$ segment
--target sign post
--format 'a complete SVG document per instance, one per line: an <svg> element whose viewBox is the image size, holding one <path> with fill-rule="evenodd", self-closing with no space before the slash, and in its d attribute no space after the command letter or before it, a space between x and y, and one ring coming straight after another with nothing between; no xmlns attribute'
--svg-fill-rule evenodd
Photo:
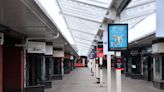
<svg viewBox="0 0 164 92"><path fill-rule="evenodd" d="M95 62L95 58L93 56L93 67L94 73L94 77L96 77L96 73Z"/></svg>
<svg viewBox="0 0 164 92"><path fill-rule="evenodd" d="M97 58L96 59L96 78L99 79L99 64Z"/></svg>
<svg viewBox="0 0 164 92"><path fill-rule="evenodd" d="M108 92L111 92L111 57L110 53L108 53L107 58L107 88Z"/></svg>
<svg viewBox="0 0 164 92"><path fill-rule="evenodd" d="M84 68L85 66L85 58L82 58L82 62Z"/></svg>
<svg viewBox="0 0 164 92"><path fill-rule="evenodd" d="M116 77L116 89L117 91L115 92L121 92L122 87L121 86L121 70L123 70L121 56L121 52L117 51L119 52L116 52L116 59L115 63Z"/></svg>
<svg viewBox="0 0 164 92"><path fill-rule="evenodd" d="M93 51L94 49L93 53L94 65L94 69L95 73L94 71L94 77L97 78L97 66L96 57L97 57L96 53L97 55L96 50L97 52L96 48L97 49L95 45L94 47Z"/></svg>
<svg viewBox="0 0 164 92"><path fill-rule="evenodd" d="M123 68L121 56L121 51L123 50L127 50L128 46L128 24L108 24L108 51L116 51L116 59L115 63L116 77L116 92L121 92L121 70L123 70ZM110 81L111 83L111 78L109 78L108 81L108 85L110 85L108 89L109 92L111 92L111 86ZM110 55L108 56L109 60L108 65L110 65L109 68L111 67ZM108 76L112 76L109 74L111 74L111 70L112 69L108 70L108 74L109 72Z"/></svg>
<svg viewBox="0 0 164 92"><path fill-rule="evenodd" d="M100 62L100 86L103 86L103 73L102 69L103 63L103 55L104 57L103 52L103 42L98 42L98 54L97 54L99 58Z"/></svg>

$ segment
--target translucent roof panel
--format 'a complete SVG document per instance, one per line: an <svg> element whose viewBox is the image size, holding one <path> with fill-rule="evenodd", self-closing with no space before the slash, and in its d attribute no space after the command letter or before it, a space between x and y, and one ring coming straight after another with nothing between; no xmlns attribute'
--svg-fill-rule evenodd
<svg viewBox="0 0 164 92"><path fill-rule="evenodd" d="M95 37L96 36L100 26L101 25L109 7L112 1L113 0L56 0L56 2L58 5L61 11L59 12L63 15L63 19L64 18L69 30L70 30L73 38L76 44L77 48L79 51L79 52L87 55L88 53L88 49L92 44ZM84 47L80 45L85 45L85 47Z"/></svg>
<svg viewBox="0 0 164 92"><path fill-rule="evenodd" d="M128 6L126 7L128 8L140 5L142 4L154 2L156 0L132 0Z"/></svg>
<svg viewBox="0 0 164 92"><path fill-rule="evenodd" d="M127 20L133 18L139 17L142 16L149 15L155 12L155 1L147 3L140 3L140 5L135 6L126 8L121 14L120 16L121 20ZM141 0L138 0L135 2L139 1L143 1ZM133 3L132 1L130 4ZM150 1L152 1L152 0L148 0ZM149 1L147 0L145 0L147 1Z"/></svg>
<svg viewBox="0 0 164 92"><path fill-rule="evenodd" d="M129 4L122 12L120 15L120 20L116 22L123 23L128 23L129 25L129 27L130 29L134 27L139 23L145 19L145 18L154 13L155 13L155 0L132 0Z"/></svg>
<svg viewBox="0 0 164 92"><path fill-rule="evenodd" d="M94 34L96 34L98 30L97 29L99 28L100 24L98 23L93 22L81 19L68 16L65 16L67 23L69 28L72 29L78 30L91 33Z"/></svg>
<svg viewBox="0 0 164 92"><path fill-rule="evenodd" d="M82 38L87 40L91 40L90 41L94 39L95 36L93 35L80 32L71 30L72 32L73 37L79 39L81 38L82 40Z"/></svg>
<svg viewBox="0 0 164 92"><path fill-rule="evenodd" d="M98 8L94 6L90 6L82 3L76 2L76 0L58 0L59 2L60 8L62 9L62 13L66 15L70 15L79 17L83 18L90 19L100 22L102 22L102 18L103 20L105 13L106 15L106 9Z"/></svg>
<svg viewBox="0 0 164 92"><path fill-rule="evenodd" d="M109 7L109 3L110 5L112 0L76 0L78 1L90 4L103 7L108 8Z"/></svg>

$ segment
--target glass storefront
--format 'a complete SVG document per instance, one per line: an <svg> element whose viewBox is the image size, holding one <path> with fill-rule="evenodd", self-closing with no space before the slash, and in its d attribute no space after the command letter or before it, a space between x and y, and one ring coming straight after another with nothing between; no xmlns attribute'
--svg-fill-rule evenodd
<svg viewBox="0 0 164 92"><path fill-rule="evenodd" d="M158 56L154 57L153 61L154 59L154 68L155 66L154 73L154 80L157 81L164 80L164 61L163 63L164 59L164 56L159 56L157 57Z"/></svg>

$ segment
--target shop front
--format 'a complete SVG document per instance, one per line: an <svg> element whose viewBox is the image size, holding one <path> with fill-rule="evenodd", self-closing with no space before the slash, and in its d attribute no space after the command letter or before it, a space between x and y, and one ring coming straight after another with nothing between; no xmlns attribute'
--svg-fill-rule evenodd
<svg viewBox="0 0 164 92"><path fill-rule="evenodd" d="M164 61L163 63L164 59L164 39L156 39L158 40L154 40L152 45L152 49L153 61L153 68L154 66L153 70L154 74L153 75L153 83L154 87L161 89L163 89L164 91Z"/></svg>
<svg viewBox="0 0 164 92"><path fill-rule="evenodd" d="M27 73L26 71L27 75L26 73L27 83L26 92L44 92L44 89L45 85L43 83L46 79L45 66L46 68L45 58L45 54L44 56L46 49L46 42L36 41L28 41L28 46L27 50L26 63Z"/></svg>
<svg viewBox="0 0 164 92"><path fill-rule="evenodd" d="M141 53L142 55L142 61L141 59L142 63L142 71L143 79L149 81L153 81L153 64L152 51L152 47L148 46L150 47L145 47L143 48Z"/></svg>
<svg viewBox="0 0 164 92"><path fill-rule="evenodd" d="M64 52L62 48L53 48L53 60L52 65L53 69L52 67L52 73L53 73L51 77L52 77L53 80L61 80L64 75L64 69L63 64L64 66L64 59L63 61L64 56Z"/></svg>
<svg viewBox="0 0 164 92"><path fill-rule="evenodd" d="M141 68L141 54L139 53L141 53L139 48L134 48L130 50L130 56L128 60L128 72L132 79L142 79Z"/></svg>

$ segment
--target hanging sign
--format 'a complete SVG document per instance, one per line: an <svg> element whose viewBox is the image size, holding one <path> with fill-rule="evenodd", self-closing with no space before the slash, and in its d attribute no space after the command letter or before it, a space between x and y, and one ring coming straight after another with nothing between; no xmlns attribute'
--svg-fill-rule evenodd
<svg viewBox="0 0 164 92"><path fill-rule="evenodd" d="M30 53L35 53L42 54L40 53L44 54L46 51L46 42L41 42L29 41L28 44L28 48L27 52Z"/></svg>
<svg viewBox="0 0 164 92"><path fill-rule="evenodd" d="M108 24L108 51L114 51L127 50L128 46L128 24Z"/></svg>
<svg viewBox="0 0 164 92"><path fill-rule="evenodd" d="M103 50L103 42L98 42L97 55L97 57L101 58L99 57L104 57Z"/></svg>

